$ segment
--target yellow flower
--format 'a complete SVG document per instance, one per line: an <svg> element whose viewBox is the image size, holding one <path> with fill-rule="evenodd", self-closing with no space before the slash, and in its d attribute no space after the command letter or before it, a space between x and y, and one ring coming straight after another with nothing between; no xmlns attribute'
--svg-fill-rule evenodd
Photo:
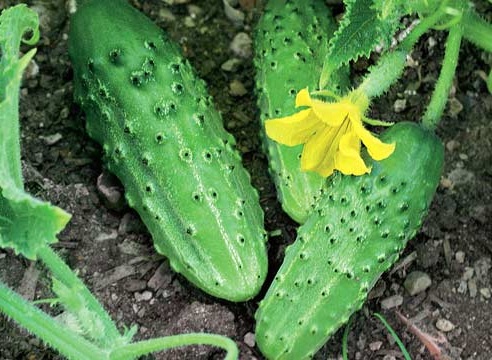
<svg viewBox="0 0 492 360"><path fill-rule="evenodd" d="M296 107L308 107L290 116L267 120L265 124L267 136L282 144L289 146L304 144L301 160L301 170L314 171L325 177L331 175L335 169L347 175L361 175L370 171L360 155L361 141L365 146L370 156L376 160L381 160L390 156L395 148L395 144L385 144L363 127L363 121L371 121L363 115L369 104L367 96L359 91L354 91L341 98L337 102L331 103L311 98L307 88L298 92L296 99Z"/></svg>

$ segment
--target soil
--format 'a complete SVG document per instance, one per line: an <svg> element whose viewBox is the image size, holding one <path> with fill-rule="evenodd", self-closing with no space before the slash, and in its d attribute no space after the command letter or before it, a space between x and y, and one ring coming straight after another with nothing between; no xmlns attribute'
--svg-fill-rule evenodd
<svg viewBox="0 0 492 360"><path fill-rule="evenodd" d="M21 91L20 112L24 173L27 191L70 212L73 217L54 247L92 290L121 328L135 324L139 327L137 338L142 339L171 334L200 331L224 334L235 340L240 348L242 359L264 359L254 343L254 312L268 285L268 280L259 296L249 302L236 304L218 300L196 289L183 278L170 270L167 261L154 251L151 239L135 212L114 200L123 193L116 180L105 172L100 147L85 134L83 113L73 101L73 74L67 52L70 1L62 0L25 0L40 13L42 36L35 59L26 72ZM437 131L445 146L445 169L431 209L421 230L409 244L395 267L378 281L363 309L356 314L348 339L349 359L403 359L400 350L374 313L381 313L401 337L413 359L433 359L422 343L396 315L397 310L423 332L446 340L439 345L450 359L490 359L492 355L492 201L492 95L487 91L483 75L489 71L492 59L466 41L462 45L460 63L446 112ZM246 20L236 25L224 12L222 1L190 0L183 4L168 5L181 1L133 0L133 4L166 30L206 82L228 129L236 137L245 167L251 172L253 184L260 192L267 231L274 232L269 241L270 281L281 263L284 247L295 240L296 224L280 209L268 171L267 158L262 154L258 135L259 130L254 91L254 70L249 49L236 54L229 47L236 34L243 32L250 36L260 9L242 9ZM437 32L426 35L419 44L401 80L372 107L372 117L394 121L417 121L424 110L437 77L444 49L444 35ZM42 266L19 257L7 250L0 250L0 279L30 299L49 298L49 281ZM59 355L0 315L0 359L61 359ZM151 355L150 359L220 359L224 352L208 347L189 347L185 349ZM415 271L427 274L432 281L429 287L414 295L405 290L404 281ZM316 354L315 359L337 359L341 357L342 329ZM363 72L374 59L364 59L355 64L354 77ZM486 0L476 4L486 17L492 19L492 10ZM240 59L237 68L225 72L222 65L231 58ZM233 81L242 83L246 91L230 91ZM18 2L1 0L0 8ZM342 12L341 6L332 1L335 12ZM109 185L113 197L104 194ZM104 186L97 186L101 173ZM255 1L241 1L245 7ZM56 313L54 309L43 307L45 311Z"/></svg>

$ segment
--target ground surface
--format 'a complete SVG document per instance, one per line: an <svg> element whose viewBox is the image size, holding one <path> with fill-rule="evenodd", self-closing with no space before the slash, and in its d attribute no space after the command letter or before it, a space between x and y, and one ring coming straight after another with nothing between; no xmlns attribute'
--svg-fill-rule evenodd
<svg viewBox="0 0 492 360"><path fill-rule="evenodd" d="M85 133L82 111L72 102L72 72L67 53L67 37L69 22L68 4L63 0L31 0L26 2L41 14L42 34L34 64L28 69L22 88L21 105L22 148L26 183L30 192L65 209L74 216L55 247L72 268L76 270L121 326L135 324L139 326L138 338L195 331L216 332L232 337L240 345L242 359L263 359L252 341L255 308L267 288L254 300L240 304L219 301L197 290L169 269L166 260L156 254L149 236L135 213L125 206L117 210L111 209L97 185L97 179L103 172L100 149ZM492 355L492 221L492 95L488 94L480 72L489 70L486 56L468 43L464 43L460 65L451 100L438 132L446 146L446 166L433 205L422 229L406 249L396 270L384 275L370 295L370 299L356 317L348 341L350 359L401 359L402 355L379 321L371 315L380 311L395 329L415 359L431 359L421 342L407 330L394 313L396 309L412 320L419 329L437 337L438 327L447 341L442 347L451 359L490 359ZM168 31L206 82L223 116L226 128L236 136L247 169L251 172L254 186L259 190L268 231L281 230L281 236L270 237L270 279L281 262L285 246L295 240L296 225L281 210L268 174L266 157L261 153L257 134L259 130L255 105L252 58L250 50L234 51L229 47L236 34L243 32L250 35L257 11L247 12L244 25L235 25L226 15L221 1L194 0L182 5L167 5L174 1L134 0L134 4ZM437 75L443 51L443 37L438 33L424 39L412 56L414 62L406 71L404 77L385 97L374 104L372 116L386 120L416 120L422 112ZM0 250L0 279L32 299L47 297L47 280L42 267L15 256L9 251ZM0 316L0 359L59 359L58 355ZM154 355L156 359L219 359L223 353L204 347ZM415 271L424 272L432 281L431 287L411 297L403 285L408 275ZM339 358L341 351L341 331L317 354L316 359ZM224 70L223 63L234 58L240 59L234 69ZM407 100L398 114L394 110L396 100ZM367 60L356 63L356 72L364 70ZM1 0L0 7L17 2ZM484 0L482 10L488 9ZM118 184L109 178L109 184Z"/></svg>

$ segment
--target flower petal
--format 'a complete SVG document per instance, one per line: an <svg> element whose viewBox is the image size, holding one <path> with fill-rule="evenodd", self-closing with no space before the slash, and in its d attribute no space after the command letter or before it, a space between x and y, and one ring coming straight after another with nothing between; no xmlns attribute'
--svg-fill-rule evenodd
<svg viewBox="0 0 492 360"><path fill-rule="evenodd" d="M305 145L302 153L301 162L301 170L311 170L316 171L316 169L323 160L329 151L334 139L339 128L325 127L314 135L313 135Z"/></svg>
<svg viewBox="0 0 492 360"><path fill-rule="evenodd" d="M335 159L336 153L339 147L339 143L341 138L346 132L350 123L347 121L339 127L327 127L325 132L321 134L319 138L314 137L305 145L301 160L301 169L314 171L320 174L321 176L326 177L332 174L335 168ZM313 141L318 141L324 143L324 148L320 146L316 147L310 145ZM317 160L310 163L306 161L310 160L305 158L309 156L311 159L315 159Z"/></svg>
<svg viewBox="0 0 492 360"><path fill-rule="evenodd" d="M298 92L296 96L296 101L295 106L298 107L303 106L307 106L311 107L312 105L312 101L307 87Z"/></svg>
<svg viewBox="0 0 492 360"><path fill-rule="evenodd" d="M349 113L349 109L346 103L342 102L329 103L318 100L312 100L312 108L317 117L327 125L333 127L339 127L346 119Z"/></svg>
<svg viewBox="0 0 492 360"><path fill-rule="evenodd" d="M376 160L382 160L390 156L394 152L395 148L395 143L388 144L384 143L373 135L366 129L365 129L360 121L358 122L354 121L352 124L354 130L357 135L362 141L366 147L370 156Z"/></svg>
<svg viewBox="0 0 492 360"><path fill-rule="evenodd" d="M348 175L361 175L370 172L370 170L366 165L360 155L360 149L361 145L359 137L357 136L355 132L348 132L342 137L340 141L339 150L335 157L335 168L342 172L343 174Z"/></svg>
<svg viewBox="0 0 492 360"><path fill-rule="evenodd" d="M293 146L305 143L314 133L320 129L324 125L314 115L310 109L307 109L286 117L268 120L265 123L265 129L268 137L284 145Z"/></svg>

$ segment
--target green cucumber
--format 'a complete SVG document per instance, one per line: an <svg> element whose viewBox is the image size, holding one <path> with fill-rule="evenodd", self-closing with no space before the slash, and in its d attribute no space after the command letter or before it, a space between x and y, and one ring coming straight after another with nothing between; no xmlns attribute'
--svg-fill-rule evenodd
<svg viewBox="0 0 492 360"><path fill-rule="evenodd" d="M172 268L209 294L232 301L244 301L257 294L266 276L267 262L263 216L257 191L251 186L249 175L243 167L232 136L224 130L221 118L206 90L204 82L197 77L178 49L154 23L123 0L90 0L85 2L72 18L69 48L74 70L75 99L85 111L87 118L86 127L90 136L102 145L107 166L123 183L128 204L137 211L152 235L156 250L169 258Z"/></svg>
<svg viewBox="0 0 492 360"><path fill-rule="evenodd" d="M381 136L382 142L396 142L395 152L388 158L379 162L367 160L372 166L372 173L362 176L344 176L338 173L332 177L325 194L305 224L299 228L296 242L287 248L285 259L257 312L256 339L260 349L268 359L303 359L311 357L350 316L361 307L369 291L382 273L395 262L409 239L413 237L420 227L427 212L440 179L443 165L443 147L439 139L431 132L414 123L402 122L393 126Z"/></svg>
<svg viewBox="0 0 492 360"><path fill-rule="evenodd" d="M271 175L276 185L278 197L285 212L297 222L304 223L318 199L326 180L315 172L301 172L299 159L302 151L302 146L289 147L268 139L264 131L264 122L268 119L282 117L295 113L295 97L298 91L307 87L312 91L318 89L318 80L328 48L329 39L336 29L336 24L323 0L269 0L256 28L255 47L256 87L260 112L263 146L268 157ZM345 68L333 77L336 81L333 87L346 87L348 83L348 75Z"/></svg>

